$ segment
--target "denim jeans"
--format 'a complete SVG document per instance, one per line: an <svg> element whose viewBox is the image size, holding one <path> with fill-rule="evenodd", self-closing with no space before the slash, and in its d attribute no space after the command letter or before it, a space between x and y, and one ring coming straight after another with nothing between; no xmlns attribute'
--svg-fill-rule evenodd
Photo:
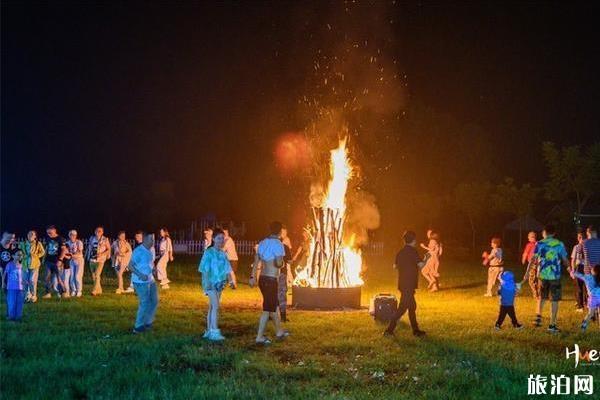
<svg viewBox="0 0 600 400"><path fill-rule="evenodd" d="M139 304L135 324L135 328L141 328L154 322L156 312L158 304L158 292L156 282L151 282L149 283L134 283L135 291L139 300Z"/></svg>
<svg viewBox="0 0 600 400"><path fill-rule="evenodd" d="M81 258L72 258L70 261L71 270L70 287L71 293L75 295L82 293L83 287L84 264L84 259L80 257Z"/></svg>
<svg viewBox="0 0 600 400"><path fill-rule="evenodd" d="M72 271L71 268L64 268L61 272L61 279L64 284L64 288L63 286L62 291L64 293L69 293L70 295L70 283Z"/></svg>
<svg viewBox="0 0 600 400"><path fill-rule="evenodd" d="M11 289L7 291L7 316L9 320L19 320L22 318L22 314L24 301L24 290L19 290Z"/></svg>
<svg viewBox="0 0 600 400"><path fill-rule="evenodd" d="M39 268L29 269L29 268L24 271L24 276L26 283L26 294L32 297L37 295L37 286L39 274Z"/></svg>

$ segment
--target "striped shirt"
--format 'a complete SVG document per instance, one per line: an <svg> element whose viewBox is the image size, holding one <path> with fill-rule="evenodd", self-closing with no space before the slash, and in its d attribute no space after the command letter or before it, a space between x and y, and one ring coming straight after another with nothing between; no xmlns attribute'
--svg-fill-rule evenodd
<svg viewBox="0 0 600 400"><path fill-rule="evenodd" d="M583 242L584 263L586 270L600 263L600 239L596 238L591 238L587 239Z"/></svg>

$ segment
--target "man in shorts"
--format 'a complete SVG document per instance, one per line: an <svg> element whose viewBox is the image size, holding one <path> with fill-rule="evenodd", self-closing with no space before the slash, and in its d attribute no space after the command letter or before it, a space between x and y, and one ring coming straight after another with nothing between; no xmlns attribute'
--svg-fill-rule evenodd
<svg viewBox="0 0 600 400"><path fill-rule="evenodd" d="M540 287L540 294L537 300L537 315L534 323L536 327L540 327L542 322L542 312L545 301L551 299L551 321L547 332L554 333L558 333L561 331L556 327L558 309L561 298L561 281L562 267L569 269L568 254L563 243L554 237L556 232L553 225L546 225L543 234L545 238L536 244L532 261L538 265L538 275Z"/></svg>
<svg viewBox="0 0 600 400"><path fill-rule="evenodd" d="M249 283L253 288L257 280L263 299L263 311L260 317L258 330L256 340L256 344L269 345L272 341L263 335L269 318L273 320L275 327L277 339L283 339L289 333L282 329L279 312L278 295L278 281L280 270L284 264L285 249L283 244L280 239L283 226L280 222L273 222L270 226L270 235L259 243Z"/></svg>

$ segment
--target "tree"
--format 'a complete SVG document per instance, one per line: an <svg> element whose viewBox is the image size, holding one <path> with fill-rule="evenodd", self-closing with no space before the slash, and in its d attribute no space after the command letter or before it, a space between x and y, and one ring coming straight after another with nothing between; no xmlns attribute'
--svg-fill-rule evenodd
<svg viewBox="0 0 600 400"><path fill-rule="evenodd" d="M472 250L475 250L475 245L476 231L485 213L489 208L489 203L491 191L491 185L486 182L484 183L462 183L456 186L454 193L454 201L456 208L466 216L469 222L472 234Z"/></svg>
<svg viewBox="0 0 600 400"><path fill-rule="evenodd" d="M522 225L522 219L532 212L534 202L537 196L539 189L531 186L530 184L524 184L519 187L515 184L513 178L505 178L504 182L497 185L494 192L491 197L493 203L497 210L517 217ZM519 247L522 243L522 230L523 228L520 224L519 231Z"/></svg>
<svg viewBox="0 0 600 400"><path fill-rule="evenodd" d="M571 209L577 216L581 214L590 200L599 194L600 180L600 142L587 147L583 153L579 146L570 146L559 149L551 142L545 142L542 149L549 176L545 186L545 196L548 200L568 203Z"/></svg>

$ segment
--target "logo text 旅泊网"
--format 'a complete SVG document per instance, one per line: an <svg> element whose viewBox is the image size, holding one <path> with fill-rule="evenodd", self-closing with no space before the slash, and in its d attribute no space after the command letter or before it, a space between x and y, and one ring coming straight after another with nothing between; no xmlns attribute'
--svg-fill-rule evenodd
<svg viewBox="0 0 600 400"><path fill-rule="evenodd" d="M594 363L600 361L600 351L594 349L583 351L581 351L578 344L574 344L574 349L570 350L567 346L565 350L566 355L566 359L571 359L569 358L574 357L575 361L575 367L577 367L581 361L585 361L587 363Z"/></svg>

